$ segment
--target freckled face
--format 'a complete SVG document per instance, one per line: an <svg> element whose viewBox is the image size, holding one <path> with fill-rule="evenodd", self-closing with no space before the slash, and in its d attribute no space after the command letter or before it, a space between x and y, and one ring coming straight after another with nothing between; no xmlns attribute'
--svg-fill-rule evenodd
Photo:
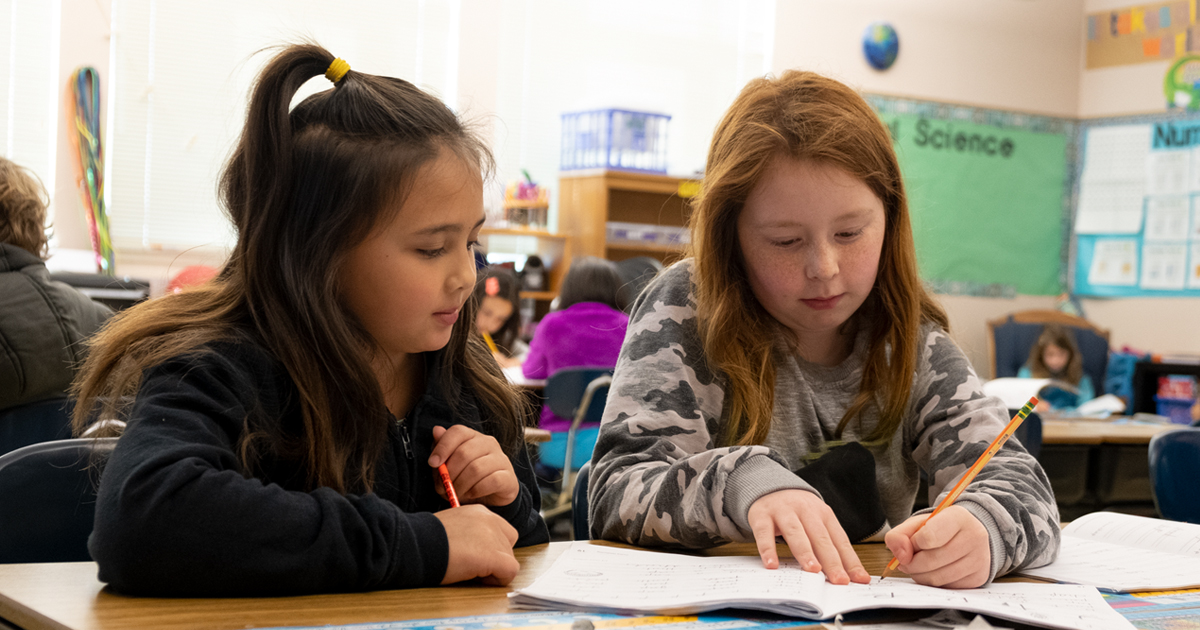
<svg viewBox="0 0 1200 630"><path fill-rule="evenodd" d="M803 356L809 360L829 364L832 348L849 348L837 330L863 304L875 284L885 231L884 206L865 183L838 167L819 162L781 156L775 159L748 197L737 221L738 238L751 289L766 311L793 333Z"/></svg>
<svg viewBox="0 0 1200 630"><path fill-rule="evenodd" d="M443 150L437 158L424 166L417 175L415 184L401 207L390 219L375 227L366 239L352 249L339 275L346 305L359 319L387 355L397 359L412 353L438 350L447 344L461 308L473 289L475 278L474 246L484 219L481 175L449 151Z"/></svg>

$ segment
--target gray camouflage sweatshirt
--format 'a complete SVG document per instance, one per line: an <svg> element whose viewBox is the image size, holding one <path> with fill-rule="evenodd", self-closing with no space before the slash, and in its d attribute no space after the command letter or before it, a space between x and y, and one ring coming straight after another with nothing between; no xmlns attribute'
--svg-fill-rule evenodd
<svg viewBox="0 0 1200 630"><path fill-rule="evenodd" d="M747 518L752 502L782 488L817 491L790 471L804 467L808 453L823 453L841 417L860 388L866 344L861 336L850 357L834 368L810 363L796 356L781 339L776 345L777 378L773 422L764 446L716 447L715 438L722 424L725 376L709 367L698 338L690 260L665 270L636 301L615 373L593 458L589 492L591 536L639 545L697 548L754 540ZM1008 423L1007 410L997 399L985 397L968 359L941 328L927 323L920 332L924 339L905 421L889 444L869 447L876 464L876 480L889 526L910 518L922 468L929 476L931 506L949 490ZM1046 565L1056 557L1060 539L1058 510L1045 472L1015 439L1010 439L955 502L975 515L988 529L992 561L989 580L1022 567ZM878 423L878 417L868 411L860 423L851 422L843 432L842 441L858 441Z"/></svg>

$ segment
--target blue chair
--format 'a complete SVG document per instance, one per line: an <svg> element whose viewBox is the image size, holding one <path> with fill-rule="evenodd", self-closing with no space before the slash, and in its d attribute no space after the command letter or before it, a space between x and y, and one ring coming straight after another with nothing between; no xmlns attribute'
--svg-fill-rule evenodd
<svg viewBox="0 0 1200 630"><path fill-rule="evenodd" d="M73 405L71 400L64 396L26 404L0 411L0 455L34 443L71 438L70 422Z"/></svg>
<svg viewBox="0 0 1200 630"><path fill-rule="evenodd" d="M555 439L540 448L539 461L545 466L563 470L561 484L557 499L552 506L543 511L543 518L552 519L571 510L572 482L572 470L581 467L585 463L594 447L598 430L592 428L584 432L580 427L585 423L598 423L602 417L611 380L612 368L580 367L560 370L551 375L546 384L544 391L546 403L555 415L573 420L566 434L561 457L555 455L553 446L560 441Z"/></svg>
<svg viewBox="0 0 1200 630"><path fill-rule="evenodd" d="M82 438L51 441L30 445L0 456L0 535L0 563L70 562L91 560L87 547L87 540L93 528L96 491L101 470L118 438Z"/></svg>
<svg viewBox="0 0 1200 630"><path fill-rule="evenodd" d="M1200 524L1200 493L1197 489L1200 482L1200 428L1189 427L1160 433L1154 436L1149 443L1149 471L1154 501L1159 514L1165 519Z"/></svg>
<svg viewBox="0 0 1200 630"><path fill-rule="evenodd" d="M986 322L989 332L988 347L993 369L993 378L1015 377L1020 369L1028 360L1030 351L1047 324L1057 324L1072 331L1082 358L1084 372L1091 378L1097 397L1105 392L1105 379L1109 358L1109 331L1100 328L1085 319L1055 310L1030 310L1013 313L1003 318Z"/></svg>
<svg viewBox="0 0 1200 630"><path fill-rule="evenodd" d="M1037 412L1031 412L1017 429L1014 434L1030 455L1036 458L1040 455L1042 441L1042 420L1040 416ZM1015 416L1020 410L1017 409L1009 409L1009 417Z"/></svg>
<svg viewBox="0 0 1200 630"><path fill-rule="evenodd" d="M578 471L572 496L572 535L574 539L583 541L590 540L588 502L588 481L590 474L590 460Z"/></svg>

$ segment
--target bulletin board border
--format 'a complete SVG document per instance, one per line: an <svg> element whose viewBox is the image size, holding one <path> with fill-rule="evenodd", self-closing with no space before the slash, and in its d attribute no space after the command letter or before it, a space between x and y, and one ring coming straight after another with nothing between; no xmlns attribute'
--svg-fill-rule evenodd
<svg viewBox="0 0 1200 630"><path fill-rule="evenodd" d="M1066 140L1065 170L1066 174L1061 203L1061 231L1062 237L1058 275L1060 285L1069 292L1072 256L1074 196L1081 167L1080 119L1059 117L968 105L924 100L864 92L863 98L879 113L915 115L941 121L958 121L1031 132L1064 135ZM926 280L927 287L937 294L1013 298L1018 294L1014 285L1003 283L985 283L939 280Z"/></svg>
<svg viewBox="0 0 1200 630"><path fill-rule="evenodd" d="M1144 226L1138 234L1076 234L1074 230L1075 215L1081 192L1083 170L1085 166L1082 156L1086 155L1086 146L1088 134L1092 129L1128 125L1151 125L1167 123L1200 122L1200 113L1180 108L1173 108L1162 112L1132 114L1079 120L1075 154L1079 157L1067 166L1071 169L1071 182L1070 210L1067 214L1071 229L1069 233L1069 258L1067 262L1068 284L1072 296L1110 298L1163 297L1200 297L1200 290L1194 289L1173 290L1145 289L1138 287L1107 285L1094 286L1076 277L1080 268L1090 268L1095 242L1101 239L1136 239L1139 262L1144 243L1143 238Z"/></svg>

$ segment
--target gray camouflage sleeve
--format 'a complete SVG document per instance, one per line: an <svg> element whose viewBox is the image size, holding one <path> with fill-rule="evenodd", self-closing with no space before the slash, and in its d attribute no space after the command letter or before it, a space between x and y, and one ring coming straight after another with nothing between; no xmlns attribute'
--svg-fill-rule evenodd
<svg viewBox="0 0 1200 630"><path fill-rule="evenodd" d="M705 361L697 334L689 266L682 262L663 272L637 301L617 364L593 458L589 487L590 531L592 538L618 540L638 545L700 548L751 539L745 514L747 496L754 497L783 488L811 489L762 446L716 448L714 438L720 427L724 397L721 376L713 372ZM754 474L732 475L735 470Z"/></svg>
<svg viewBox="0 0 1200 630"><path fill-rule="evenodd" d="M927 472L930 480L931 506L942 499L1008 423L1007 410L1000 401L983 395L982 385L964 354L942 330L928 327L923 330L925 341L913 398L914 412L905 430L916 463ZM989 580L1021 568L1047 565L1057 557L1060 540L1059 513L1048 478L1039 463L1014 439L1010 439L970 484L956 502L977 517L988 529L992 560Z"/></svg>

